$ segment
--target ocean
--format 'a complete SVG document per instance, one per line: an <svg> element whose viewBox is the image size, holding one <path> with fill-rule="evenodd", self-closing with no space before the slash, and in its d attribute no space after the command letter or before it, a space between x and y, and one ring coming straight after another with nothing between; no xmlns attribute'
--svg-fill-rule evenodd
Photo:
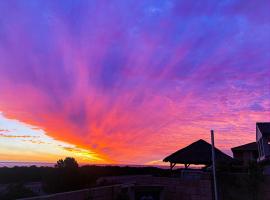
<svg viewBox="0 0 270 200"><path fill-rule="evenodd" d="M7 161L8 162L4 161L6 162L0 162L0 167L13 167L17 166L20 167L24 166L29 167L34 165L38 167L45 166L50 167L52 167L56 164L54 163L37 162L15 162L9 161L11 162Z"/></svg>

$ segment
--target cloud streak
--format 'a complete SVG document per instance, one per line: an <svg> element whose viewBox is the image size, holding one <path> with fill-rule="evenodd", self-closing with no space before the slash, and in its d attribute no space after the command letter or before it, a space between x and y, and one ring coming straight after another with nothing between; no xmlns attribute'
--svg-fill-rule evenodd
<svg viewBox="0 0 270 200"><path fill-rule="evenodd" d="M33 136L25 135L12 135L4 134L0 133L0 137L9 138L33 138Z"/></svg>
<svg viewBox="0 0 270 200"><path fill-rule="evenodd" d="M199 138L208 139L209 129L213 128L217 129L217 144L228 153L231 146L255 139L255 121L269 121L270 107L270 53L270 12L266 9L269 2L265 0L263 6L251 0L244 3L237 1L207 1L203 4L193 1L125 1L108 2L100 1L68 1L56 3L52 1L40 2L32 1L22 4L16 1L11 3L0 2L0 109L8 116L41 128L50 136L56 139L71 143L81 148L88 149L114 163L144 163L160 159L167 154Z"/></svg>

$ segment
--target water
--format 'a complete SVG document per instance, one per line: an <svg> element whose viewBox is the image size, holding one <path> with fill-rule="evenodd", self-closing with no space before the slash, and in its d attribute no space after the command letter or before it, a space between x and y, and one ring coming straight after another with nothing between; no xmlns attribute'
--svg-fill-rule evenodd
<svg viewBox="0 0 270 200"><path fill-rule="evenodd" d="M51 163L39 162L14 162L10 161L12 162L0 162L0 167L14 167L16 166L20 167L24 166L29 167L34 165L38 167L44 166L48 167L52 167L56 164L55 163Z"/></svg>

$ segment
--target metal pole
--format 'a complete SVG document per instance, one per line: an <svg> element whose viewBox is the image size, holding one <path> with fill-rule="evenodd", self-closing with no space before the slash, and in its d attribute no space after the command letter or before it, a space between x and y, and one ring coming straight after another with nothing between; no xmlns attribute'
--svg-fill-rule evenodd
<svg viewBox="0 0 270 200"><path fill-rule="evenodd" d="M215 200L218 200L217 186L216 177L216 169L215 156L215 152L214 137L214 132L215 131L211 130L211 135L212 151L212 166L213 174L214 186Z"/></svg>

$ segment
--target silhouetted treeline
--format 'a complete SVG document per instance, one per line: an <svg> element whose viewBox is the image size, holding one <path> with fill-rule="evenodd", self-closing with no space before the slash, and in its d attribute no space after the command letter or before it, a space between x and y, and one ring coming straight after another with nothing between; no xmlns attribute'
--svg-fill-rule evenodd
<svg viewBox="0 0 270 200"><path fill-rule="evenodd" d="M3 200L14 200L20 198L24 198L36 196L38 194L36 194L28 188L27 188L21 183L11 183L13 184L9 184L6 189L5 192L0 192L0 199Z"/></svg>
<svg viewBox="0 0 270 200"><path fill-rule="evenodd" d="M0 184L14 183L23 182L35 182L42 181L43 176L48 172L53 170L53 168L49 167L40 167L32 166L30 167L14 167L10 168L6 167L1 167L0 170Z"/></svg>
<svg viewBox="0 0 270 200"><path fill-rule="evenodd" d="M150 174L158 176L165 176L170 174L170 170L153 167L130 167L108 166L103 166L88 165L79 167L79 171L83 174L85 179L89 180L92 179L96 179L102 176L108 176L129 175L133 175ZM19 182L36 182L41 181L45 178L47 174L56 170L52 167L40 167L32 166L30 167L11 167L13 168L1 167L0 170L0 184L14 183Z"/></svg>
<svg viewBox="0 0 270 200"><path fill-rule="evenodd" d="M170 175L170 170L153 167L131 167L109 166L85 166L79 167L75 159L71 158L66 158L66 159L58 161L55 167L34 167L36 166L26 167L0 168L0 183L4 184L11 183L41 182L43 186L43 190L47 193L52 193L68 191L80 189L95 186L97 179L101 177L108 176L135 175L143 175L166 176Z"/></svg>

